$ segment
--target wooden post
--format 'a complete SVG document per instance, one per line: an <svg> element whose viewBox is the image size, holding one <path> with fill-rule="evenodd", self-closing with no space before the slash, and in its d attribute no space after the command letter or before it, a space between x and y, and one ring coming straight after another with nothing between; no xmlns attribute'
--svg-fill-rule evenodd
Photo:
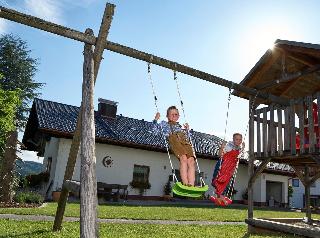
<svg viewBox="0 0 320 238"><path fill-rule="evenodd" d="M286 151L290 150L290 107L285 107L284 112L285 119L284 132L284 150Z"/></svg>
<svg viewBox="0 0 320 238"><path fill-rule="evenodd" d="M263 123L262 127L263 131L262 136L263 134L263 149L264 157L267 157L268 155L268 131L267 114L267 108L263 108Z"/></svg>
<svg viewBox="0 0 320 238"><path fill-rule="evenodd" d="M306 211L307 223L310 224L312 223L311 214L310 194L310 187L311 185L309 181L309 169L308 165L305 165L305 171L304 175L305 179L305 201Z"/></svg>
<svg viewBox="0 0 320 238"><path fill-rule="evenodd" d="M96 44L94 54L94 81L96 81L97 76L99 67L101 62L102 56L107 39L106 39L110 28L112 19L114 12L115 5L107 3L105 9L97 40L96 39ZM68 180L72 180L72 178L80 144L80 137L82 118L81 114L82 108L82 103L79 110L76 128L74 133L72 142L71 147L69 153L68 160L64 177L64 181ZM68 191L65 186L63 186L58 205L57 209L54 223L53 227L53 231L57 231L61 229L62 225L62 222L66 204L68 197Z"/></svg>
<svg viewBox="0 0 320 238"><path fill-rule="evenodd" d="M81 159L80 182L80 238L89 238L98 237L97 216L97 192L96 169L95 146L95 133L94 110L93 100L94 82L94 73L93 46L85 43L84 52L83 77L82 109L81 138L81 150L80 155ZM93 31L91 29L87 29L85 33L93 35Z"/></svg>
<svg viewBox="0 0 320 238"><path fill-rule="evenodd" d="M249 117L250 115L249 122L249 154L248 173L250 179L253 176L254 172L254 117L253 113L250 113L253 102L253 98L251 97L249 101ZM249 179L248 186L248 219L252 219L253 217L253 184L252 184Z"/></svg>
<svg viewBox="0 0 320 238"><path fill-rule="evenodd" d="M277 108L278 124L278 155L283 155L283 140L282 123L282 110L280 106L279 108Z"/></svg>
<svg viewBox="0 0 320 238"><path fill-rule="evenodd" d="M309 142L309 153L311 153L315 151L315 138L314 127L313 110L313 101L312 96L307 96L306 100L307 100L306 106L307 104L308 118L308 128L309 136L308 138Z"/></svg>
<svg viewBox="0 0 320 238"><path fill-rule="evenodd" d="M296 154L296 142L295 144L296 136L295 120L295 116L294 101L292 98L290 101L290 114L289 119L290 123L290 140L291 154L294 155Z"/></svg>
<svg viewBox="0 0 320 238"><path fill-rule="evenodd" d="M256 110L255 111L256 116L257 120L256 127L257 128L256 133L257 137L256 135L257 141L257 156L260 157L261 157L261 135L260 120L260 112Z"/></svg>
<svg viewBox="0 0 320 238"><path fill-rule="evenodd" d="M300 154L304 154L305 150L304 141L305 141L304 126L305 119L304 106L303 101L301 101L298 105L298 112L299 126L299 130L300 146L299 144L300 150Z"/></svg>
<svg viewBox="0 0 320 238"><path fill-rule="evenodd" d="M269 130L269 136L270 154L271 156L275 156L275 145L277 144L277 140L274 120L274 107L272 103L270 106L270 119Z"/></svg>

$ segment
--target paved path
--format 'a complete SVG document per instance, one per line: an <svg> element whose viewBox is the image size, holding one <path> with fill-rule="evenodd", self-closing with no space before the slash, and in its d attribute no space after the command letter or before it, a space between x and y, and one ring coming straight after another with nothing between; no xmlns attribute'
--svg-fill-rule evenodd
<svg viewBox="0 0 320 238"><path fill-rule="evenodd" d="M206 221L188 221L166 220L144 220L122 219L100 219L99 217L98 221L102 223L116 223L137 224L156 224L169 225L173 224L182 225L233 225L245 225L245 223L243 222L228 222ZM22 220L37 221L54 221L54 216L36 215L26 215L6 214L0 214L0 219ZM75 221L79 221L79 218L73 217L64 217L64 221L74 222Z"/></svg>

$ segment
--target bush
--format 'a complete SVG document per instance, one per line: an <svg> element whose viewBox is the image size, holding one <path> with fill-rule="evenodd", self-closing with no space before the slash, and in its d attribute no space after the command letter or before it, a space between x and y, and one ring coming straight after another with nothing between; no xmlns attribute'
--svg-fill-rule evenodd
<svg viewBox="0 0 320 238"><path fill-rule="evenodd" d="M40 194L32 192L19 192L21 193L17 193L14 198L14 201L20 203L34 203L39 204L43 203L44 199Z"/></svg>

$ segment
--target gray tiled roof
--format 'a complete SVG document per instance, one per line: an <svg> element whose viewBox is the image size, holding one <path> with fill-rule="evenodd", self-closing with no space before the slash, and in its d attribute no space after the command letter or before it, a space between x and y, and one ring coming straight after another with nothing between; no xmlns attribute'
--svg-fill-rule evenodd
<svg viewBox="0 0 320 238"><path fill-rule="evenodd" d="M134 144L160 148L165 149L165 143L161 135L157 135L152 131L153 127L153 123L148 121L131 118L120 115L116 115L116 119L110 119L102 117L97 113L95 113L96 133L96 138L114 140L121 142L133 143ZM51 130L63 133L74 133L79 107L64 104L40 99L35 99L34 104L39 125L38 124L39 129ZM209 156L217 155L218 149L222 141L219 137L191 130L193 142L196 153Z"/></svg>

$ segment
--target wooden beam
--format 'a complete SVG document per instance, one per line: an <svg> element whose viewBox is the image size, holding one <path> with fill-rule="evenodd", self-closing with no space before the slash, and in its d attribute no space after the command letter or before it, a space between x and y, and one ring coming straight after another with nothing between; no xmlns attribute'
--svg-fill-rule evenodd
<svg viewBox="0 0 320 238"><path fill-rule="evenodd" d="M64 188L73 193L77 195L78 196L80 196L80 183L79 181L69 180L65 180L63 184Z"/></svg>
<svg viewBox="0 0 320 238"><path fill-rule="evenodd" d="M94 109L93 97L94 87L94 61L93 57L94 53L94 46L85 43L84 52L83 77L82 102L83 109L82 112L81 135L81 143L80 156L81 160L80 179L80 232L80 237L85 238L98 237L97 204L97 191L96 168L95 145L95 132ZM86 33L92 35L93 35L93 31L87 28Z"/></svg>
<svg viewBox="0 0 320 238"><path fill-rule="evenodd" d="M267 165L271 160L271 158L267 158L269 159L264 160L256 169L253 174L250 178L249 180L249 184L253 185L253 184L258 176L261 174Z"/></svg>
<svg viewBox="0 0 320 238"><path fill-rule="evenodd" d="M115 5L107 3L105 7L104 13L99 32L99 35L97 39L94 54L94 83L96 80L97 76L104 49L104 47L111 23L114 12ZM82 110L82 102L81 104L77 120L76 129L75 129L69 154L65 173L64 177L64 181L73 179L72 178L76 161L80 145L81 126L82 120L81 112ZM68 190L62 187L62 191L58 203L53 229L55 231L61 230L62 226L62 222L64 214L66 204L68 197Z"/></svg>
<svg viewBox="0 0 320 238"><path fill-rule="evenodd" d="M316 72L320 70L320 65L313 65L315 66L311 66L304 70L290 74L285 77L283 77L270 81L266 82L256 86L255 88L259 90L261 90L281 83L286 83L292 80L294 80L312 73Z"/></svg>
<svg viewBox="0 0 320 238"><path fill-rule="evenodd" d="M305 187L307 184L307 183L305 175L303 172L301 172L300 168L295 166L292 166L295 171L295 173L300 180L303 184Z"/></svg>
<svg viewBox="0 0 320 238"><path fill-rule="evenodd" d="M261 92L255 89L247 87L219 77L192 68L160 57L112 42L108 41L104 47L104 48L114 52L154 64L189 75L215 84L243 92L253 96L256 96L265 100L269 100L282 105L289 105L288 99L276 96L265 92ZM0 17L6 19L39 29L49 32L85 43L95 45L97 39L93 36L89 36L81 32L56 24L28 15L9 9L0 6Z"/></svg>
<svg viewBox="0 0 320 238"><path fill-rule="evenodd" d="M254 113L250 113L252 109L253 110L256 108L252 108L254 102L254 98L252 97L251 96L249 103L249 153L248 172L249 178L253 177L254 171L254 124ZM248 182L248 219L254 218L253 217L253 202L254 204L253 197L253 184L249 183L249 180Z"/></svg>

